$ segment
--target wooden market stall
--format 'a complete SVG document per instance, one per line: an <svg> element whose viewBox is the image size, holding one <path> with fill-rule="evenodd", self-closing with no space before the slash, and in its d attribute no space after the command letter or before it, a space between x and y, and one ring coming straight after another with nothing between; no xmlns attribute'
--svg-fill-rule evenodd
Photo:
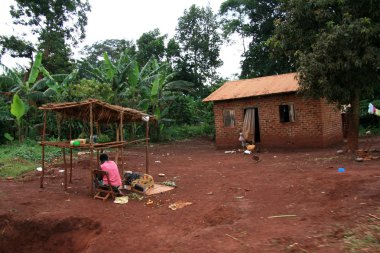
<svg viewBox="0 0 380 253"><path fill-rule="evenodd" d="M119 166L119 172L122 172L124 164L123 157L123 149L125 145L141 141L145 141L146 149L146 172L148 175L149 169L148 144L149 140L149 122L154 121L153 117L143 112L133 109L110 104L96 99L90 99L80 102L51 103L43 105L38 108L44 111L44 120L41 144L42 148L42 171L40 179L40 187L43 188L43 183L45 171L45 146L49 146L62 148L62 153L64 165L64 189L67 190L68 169L68 165L66 161L66 149L70 149L70 172L69 181L71 184L72 178L72 149L88 149L90 154L89 160L90 186L91 195L93 192L93 176L92 171L95 164L93 160L94 158L94 151L98 152L108 148L117 148L121 159L122 166ZM61 115L63 120L75 119L89 123L89 143L81 144L77 146L70 145L70 140L55 142L50 142L45 140L46 135L47 115L48 110ZM131 122L146 122L146 134L145 139L135 140L130 141L124 140L124 128L125 124ZM94 143L94 125L97 133L98 135L99 125L111 123L116 124L116 141L101 143Z"/></svg>

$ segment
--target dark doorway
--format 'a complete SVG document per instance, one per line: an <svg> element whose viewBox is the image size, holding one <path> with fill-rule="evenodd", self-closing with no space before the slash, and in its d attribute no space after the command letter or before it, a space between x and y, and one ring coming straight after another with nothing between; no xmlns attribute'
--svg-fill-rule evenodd
<svg viewBox="0 0 380 253"><path fill-rule="evenodd" d="M247 142L249 142L249 143L253 141L256 143L260 142L260 132L259 119L259 115L258 108L254 107L250 107L252 108L245 108L244 111L243 134L244 133Z"/></svg>
<svg viewBox="0 0 380 253"><path fill-rule="evenodd" d="M255 140L258 144L260 141L260 134L259 117L258 108L254 108L255 112L255 117L254 122L255 126L255 130L254 137L255 135Z"/></svg>

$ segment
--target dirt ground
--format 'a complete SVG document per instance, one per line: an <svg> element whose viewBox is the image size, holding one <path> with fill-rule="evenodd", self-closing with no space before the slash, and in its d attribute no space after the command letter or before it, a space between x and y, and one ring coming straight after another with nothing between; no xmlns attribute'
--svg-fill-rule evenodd
<svg viewBox="0 0 380 253"><path fill-rule="evenodd" d="M380 217L380 159L358 162L336 152L340 147L314 150L262 150L259 154L261 162L255 162L251 156L240 153L226 154L224 150L217 150L211 140L195 139L150 147L150 171L156 181L174 180L178 187L171 191L147 197L140 201L130 199L128 204L120 205L109 201L94 200L89 194L88 184L89 180L88 162L83 155L74 163L73 183L69 185L68 191L64 193L62 183L61 162L49 165L49 172L43 189L39 188L39 172L32 172L17 180L0 180L0 252L87 252L289 252L351 252L344 246L344 239L347 232L370 221L380 227L380 221L373 217ZM145 159L143 147L129 147L126 153L126 170L143 171ZM167 207L177 201L192 202L189 206L173 211ZM380 138L377 138L373 148L380 151ZM372 248L357 252L380 252ZM341 167L345 167L345 172L336 172ZM158 173L165 173L165 178L159 177Z"/></svg>

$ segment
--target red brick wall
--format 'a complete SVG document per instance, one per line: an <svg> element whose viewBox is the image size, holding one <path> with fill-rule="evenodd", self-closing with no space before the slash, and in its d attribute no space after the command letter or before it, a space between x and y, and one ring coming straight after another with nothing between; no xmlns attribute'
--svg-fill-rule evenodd
<svg viewBox="0 0 380 253"><path fill-rule="evenodd" d="M335 104L328 104L325 100L321 100L322 121L323 123L323 138L324 146L329 146L329 145L337 143L342 142L343 138L343 133L342 116L340 111Z"/></svg>
<svg viewBox="0 0 380 253"><path fill-rule="evenodd" d="M331 106L326 105L324 101L307 99L301 97L294 94L283 94L270 96L215 102L214 108L216 135L216 144L218 148L237 147L241 145L238 139L240 131L243 125L244 109L248 107L258 107L261 143L262 147L321 147L342 141L341 119L340 114L333 110ZM294 103L295 115L295 122L280 122L279 107L281 103ZM230 109L235 110L235 127L224 127L223 122L223 110Z"/></svg>

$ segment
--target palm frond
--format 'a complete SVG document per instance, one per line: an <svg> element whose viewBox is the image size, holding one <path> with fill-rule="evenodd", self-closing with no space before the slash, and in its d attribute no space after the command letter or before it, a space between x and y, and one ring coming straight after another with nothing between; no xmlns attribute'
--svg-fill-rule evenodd
<svg viewBox="0 0 380 253"><path fill-rule="evenodd" d="M76 78L79 71L78 69L74 69L70 74L66 75L66 76L62 82L62 85L65 86L74 81Z"/></svg>
<svg viewBox="0 0 380 253"><path fill-rule="evenodd" d="M30 93L27 96L28 100L30 100L34 102L43 101L45 97L44 98L44 93L40 91L34 91Z"/></svg>
<svg viewBox="0 0 380 253"><path fill-rule="evenodd" d="M31 88L32 91L39 91L44 90L48 88L47 81L48 83L48 79L46 78L42 78L44 79L41 79L34 83L32 87Z"/></svg>
<svg viewBox="0 0 380 253"><path fill-rule="evenodd" d="M12 79L14 83L18 85L18 86L22 86L23 82L18 73L15 71L9 68L3 64L0 63L0 68L1 68L3 72L3 76L6 76Z"/></svg>
<svg viewBox="0 0 380 253"><path fill-rule="evenodd" d="M8 91L14 87L17 86L17 85L18 84L13 81L15 80L8 76L0 76L0 91L4 91L4 92Z"/></svg>
<svg viewBox="0 0 380 253"><path fill-rule="evenodd" d="M43 92L43 96L47 98L50 98L56 94L56 91L54 89L50 88L49 88Z"/></svg>
<svg viewBox="0 0 380 253"><path fill-rule="evenodd" d="M173 81L166 84L167 88L167 90L172 91L186 91L188 92L193 91L195 84L191 82L180 80L176 81Z"/></svg>

